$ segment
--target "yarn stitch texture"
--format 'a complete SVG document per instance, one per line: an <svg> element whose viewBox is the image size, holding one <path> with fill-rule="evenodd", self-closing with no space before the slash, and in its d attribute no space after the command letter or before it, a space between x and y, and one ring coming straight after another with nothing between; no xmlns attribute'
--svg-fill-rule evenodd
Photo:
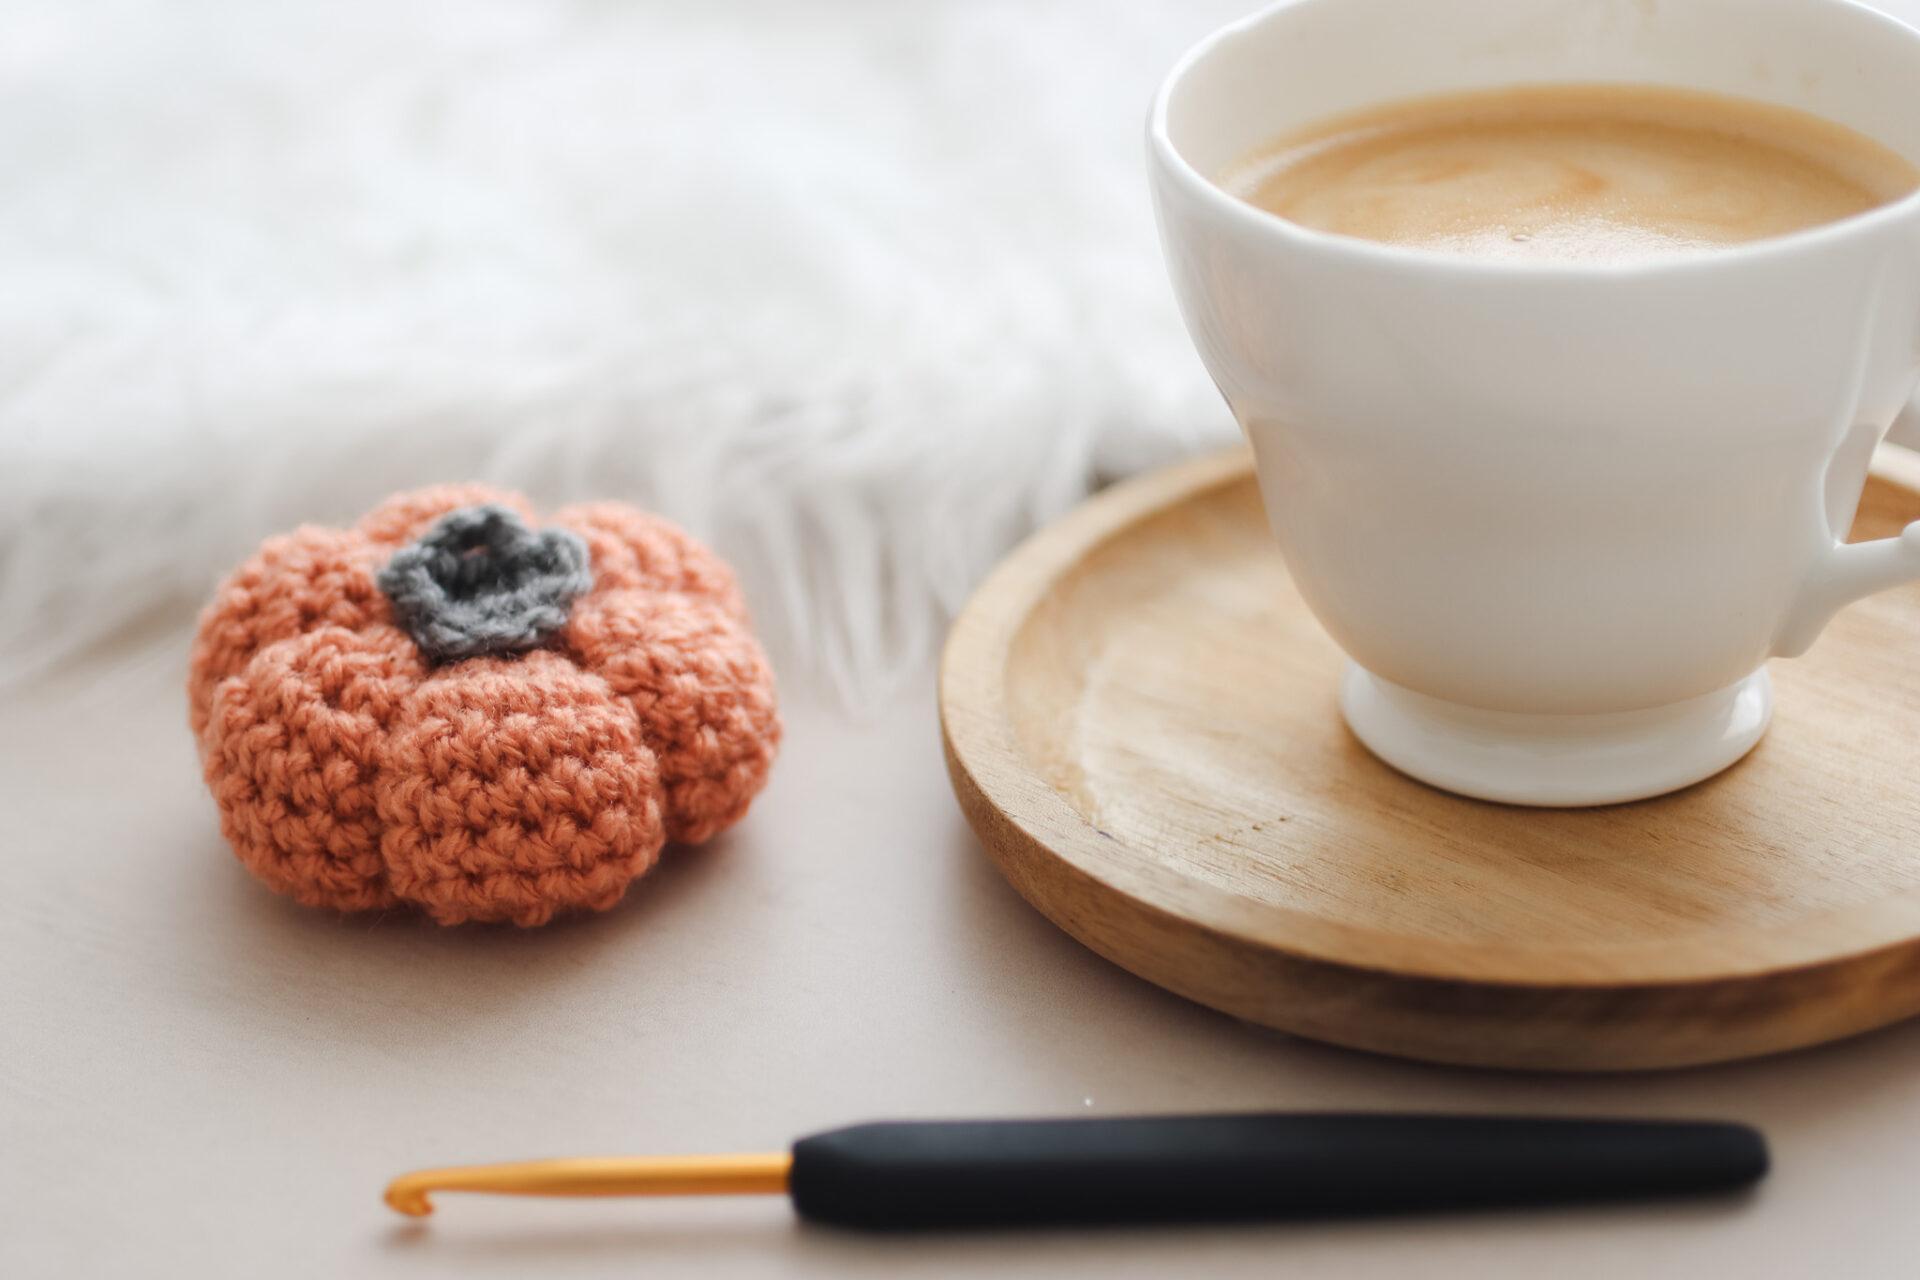
<svg viewBox="0 0 1920 1280"><path fill-rule="evenodd" d="M377 584L393 605L398 620L430 659L437 662L534 648L566 623L572 599L592 589L588 551L582 538L564 529L531 530L512 510L494 503L458 509L441 518L422 538L396 552L377 577Z"/></svg>
<svg viewBox="0 0 1920 1280"><path fill-rule="evenodd" d="M561 509L535 540L540 547L563 547L569 533L585 547L588 578L574 579L563 550L541 559L523 539L537 524L523 498L478 486L447 486L394 496L348 530L306 527L270 540L226 581L202 615L189 667L189 716L227 840L242 863L269 887L307 905L350 912L414 906L441 924L499 920L532 927L567 909L606 910L656 862L666 841L697 845L739 820L763 785L781 737L772 678L728 566L672 523L614 503ZM496 612L517 622L453 627L470 638L486 633L500 648L465 657L414 638L380 581L406 546L424 538L469 559L463 568L433 567L444 605L470 604L484 595L514 598Z"/></svg>

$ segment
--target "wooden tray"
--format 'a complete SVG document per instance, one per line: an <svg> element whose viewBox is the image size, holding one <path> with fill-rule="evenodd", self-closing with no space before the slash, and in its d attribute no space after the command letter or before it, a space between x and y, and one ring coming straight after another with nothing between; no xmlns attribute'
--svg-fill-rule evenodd
<svg viewBox="0 0 1920 1280"><path fill-rule="evenodd" d="M981 588L950 634L939 690L950 774L969 821L1014 887L1072 937L1143 978L1241 1018L1344 1045L1439 1062L1566 1070L1658 1068L1748 1057L1848 1036L1920 1013L1920 587L1889 593L1846 610L1807 658L1778 663L1775 725L1756 752L1727 773L1671 797L1609 808L1544 812L1465 800L1421 786L1373 759L1344 728L1335 703L1341 656L1295 592L1267 529L1246 454L1181 465L1112 489L1020 547ZM1853 536L1884 537L1920 515L1920 456L1888 448L1877 461Z"/></svg>

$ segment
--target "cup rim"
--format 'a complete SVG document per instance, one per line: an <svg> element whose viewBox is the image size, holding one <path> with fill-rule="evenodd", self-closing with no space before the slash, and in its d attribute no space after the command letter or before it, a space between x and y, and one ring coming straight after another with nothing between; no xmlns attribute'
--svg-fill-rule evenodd
<svg viewBox="0 0 1920 1280"><path fill-rule="evenodd" d="M1461 255L1426 248L1376 241L1311 228L1259 208L1231 194L1193 167L1170 137L1167 118L1171 98L1192 73L1222 46L1249 35L1281 12L1307 4L1340 3L1336 0L1278 0L1212 31L1189 47L1163 78L1152 100L1147 125L1150 154L1162 173L1188 193L1249 230L1276 238L1296 248L1329 254L1356 265L1426 271L1440 276L1495 275L1529 279L1605 280L1722 270L1815 248L1920 215L1920 188L1875 208L1807 228L1706 252L1619 262L1552 261L1532 262ZM1919 29L1861 0L1821 0L1832 7L1857 10L1888 28L1889 34L1920 43Z"/></svg>

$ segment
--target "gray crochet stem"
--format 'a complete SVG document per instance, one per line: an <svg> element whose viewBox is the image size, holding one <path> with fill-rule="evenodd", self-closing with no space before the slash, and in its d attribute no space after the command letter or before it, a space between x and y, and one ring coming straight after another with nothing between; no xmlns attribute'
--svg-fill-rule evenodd
<svg viewBox="0 0 1920 1280"><path fill-rule="evenodd" d="M531 530L510 508L489 504L458 509L444 516L418 540L396 552L377 577L379 587L391 600L397 619L432 662L448 662L481 655L517 652L535 648L566 623L573 600L593 586L587 547L580 537L564 529Z"/></svg>

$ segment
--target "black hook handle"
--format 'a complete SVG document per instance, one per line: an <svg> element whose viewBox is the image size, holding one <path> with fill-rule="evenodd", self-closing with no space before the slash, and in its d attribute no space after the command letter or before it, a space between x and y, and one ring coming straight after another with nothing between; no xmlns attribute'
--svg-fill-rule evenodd
<svg viewBox="0 0 1920 1280"><path fill-rule="evenodd" d="M1750 1127L1726 1123L1548 1119L1366 1114L1251 1114L1031 1121L879 1123L841 1129L801 1140L794 1145L790 1189L802 1216L842 1226L885 1229L1237 1219L1291 1219L1660 1197L1727 1190L1752 1184L1768 1170L1765 1139Z"/></svg>

